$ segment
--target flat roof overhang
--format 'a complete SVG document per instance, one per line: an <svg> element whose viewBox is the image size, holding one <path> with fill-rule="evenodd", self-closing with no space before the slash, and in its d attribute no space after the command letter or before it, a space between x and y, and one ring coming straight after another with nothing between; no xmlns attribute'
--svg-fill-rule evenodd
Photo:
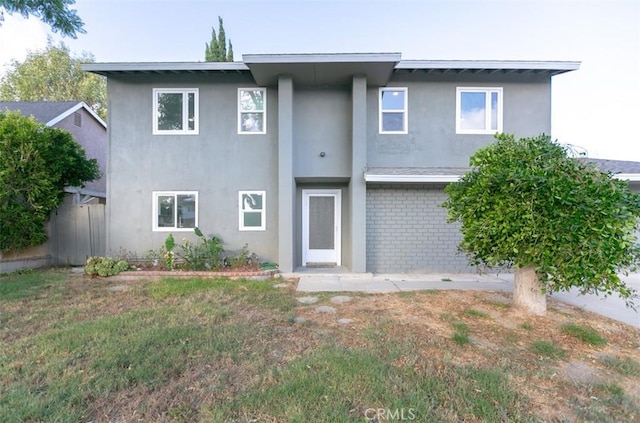
<svg viewBox="0 0 640 423"><path fill-rule="evenodd" d="M447 183L456 182L472 168L450 167L435 167L413 168L387 168L377 167L367 169L364 173L364 181L370 183L439 183ZM613 178L630 182L640 182L640 173L616 173L611 175Z"/></svg>
<svg viewBox="0 0 640 423"><path fill-rule="evenodd" d="M573 61L496 61L452 60L411 60L401 61L401 53L336 53L334 54L249 54L243 55L244 62L121 62L89 63L81 65L83 70L106 76L129 74L154 75L221 73L251 73L257 84L262 86L275 85L280 75L290 75L297 85L321 86L342 85L350 84L354 75L366 76L368 85L377 86L386 86L393 74L424 72L428 74L464 73L477 74L545 74L552 76L579 69L581 62Z"/></svg>
<svg viewBox="0 0 640 423"><path fill-rule="evenodd" d="M157 75L184 74L219 73L248 73L249 69L244 63L240 62L105 62L101 63L90 63L82 64L82 70L106 76L110 76L126 74L132 75L137 74Z"/></svg>
<svg viewBox="0 0 640 423"><path fill-rule="evenodd" d="M364 173L365 182L378 183L448 183L457 181L471 168L447 167L426 167L422 168L412 167L373 167L367 169Z"/></svg>
<svg viewBox="0 0 640 423"><path fill-rule="evenodd" d="M579 69L581 62L577 61L533 61L475 60L405 60L398 63L395 68L395 73L414 73L419 72L441 74L451 73L458 74L466 73L473 74L546 74L553 76Z"/></svg>
<svg viewBox="0 0 640 423"><path fill-rule="evenodd" d="M251 71L257 84L265 86L276 85L279 75L290 75L296 85L312 86L349 85L356 74L365 76L369 85L386 85L401 57L401 53L352 53L350 54L249 54L243 55L243 61Z"/></svg>

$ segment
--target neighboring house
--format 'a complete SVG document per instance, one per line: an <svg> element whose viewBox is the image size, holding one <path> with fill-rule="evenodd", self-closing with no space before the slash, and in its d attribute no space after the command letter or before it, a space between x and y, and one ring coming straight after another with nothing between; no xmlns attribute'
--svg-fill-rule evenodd
<svg viewBox="0 0 640 423"><path fill-rule="evenodd" d="M65 187L66 194L63 204L53 212L46 227L50 239L41 245L9 253L0 253L0 273L55 264L70 265L79 265L85 263L87 256L96 255L104 255L106 242L104 238L104 204L107 198L106 189L107 173L106 169L108 140L106 123L89 107L85 103L76 101L39 101L37 102L0 102L0 112L17 111L26 116L32 116L38 121L50 127L55 127L69 131L73 137L84 149L88 158L97 158L103 176L98 180L89 182L83 187Z"/></svg>
<svg viewBox="0 0 640 423"><path fill-rule="evenodd" d="M64 190L72 196L72 201L77 204L96 202L104 203L106 199L106 174L107 130L106 123L89 107L84 102L74 101L46 101L20 102L0 102L0 112L9 111L18 111L25 116L32 116L38 121L50 127L54 127L66 130L72 134L74 139L83 147L88 158L95 158L98 162L103 175L99 180L87 182L85 187L68 187Z"/></svg>
<svg viewBox="0 0 640 423"><path fill-rule="evenodd" d="M109 115L109 147L107 217L107 251L129 250L140 253L160 246L170 232L178 239L191 236L194 226L222 238L227 249L240 249L245 243L264 260L277 262L283 272L305 267L339 265L353 272L453 272L470 270L465 257L457 254L458 226L446 223L444 186L462 175L474 150L491 143L497 131L530 137L551 131L551 77L580 68L578 62L518 61L402 61L399 53L385 54L314 54L244 55L241 63L96 63L83 65L85 70L108 77Z"/></svg>

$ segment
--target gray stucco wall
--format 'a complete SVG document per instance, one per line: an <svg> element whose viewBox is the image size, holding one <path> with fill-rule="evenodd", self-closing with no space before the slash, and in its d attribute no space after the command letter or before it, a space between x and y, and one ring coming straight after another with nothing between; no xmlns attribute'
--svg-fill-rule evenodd
<svg viewBox="0 0 640 423"><path fill-rule="evenodd" d="M267 95L267 135L237 135L237 88L256 86L248 76L240 74L223 75L137 76L110 78L108 83L110 143L109 148L109 189L107 207L107 253L123 248L142 254L149 249L161 247L169 232L152 232L152 191L199 191L199 226L205 234L211 234L221 237L227 250L240 249L245 243L263 259L277 261L278 205L277 176L277 90L269 89ZM152 135L152 88L199 88L199 135ZM238 190L266 190L266 231L238 231L238 194ZM184 237L192 237L192 233L174 232L174 236L178 241Z"/></svg>
<svg viewBox="0 0 640 423"><path fill-rule="evenodd" d="M351 173L351 112L351 97L350 88L338 89L316 89L295 87L293 105L294 177L349 177ZM325 153L324 157L320 156L321 151Z"/></svg>
<svg viewBox="0 0 640 423"><path fill-rule="evenodd" d="M419 184L395 185L396 184L367 186L367 270L377 273L432 272L474 272L474 268L469 266L465 257L457 252L457 247L461 237L458 225L446 223L446 210L440 206L447 198L442 188Z"/></svg>
<svg viewBox="0 0 640 423"><path fill-rule="evenodd" d="M519 137L550 133L551 127L551 86L549 77L520 75L467 76L463 74L453 77L430 75L419 72L415 74L395 76L387 86L408 87L408 134L378 134L378 87L368 87L368 127L367 163L371 167L451 167L467 166L469 158L477 149L492 142L493 135L456 135L456 88L464 86L473 87L503 87L503 132L514 134Z"/></svg>

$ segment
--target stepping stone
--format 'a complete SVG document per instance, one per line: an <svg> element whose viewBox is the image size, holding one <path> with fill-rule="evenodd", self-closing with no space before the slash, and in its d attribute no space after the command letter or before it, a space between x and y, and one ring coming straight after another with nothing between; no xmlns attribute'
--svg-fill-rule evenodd
<svg viewBox="0 0 640 423"><path fill-rule="evenodd" d="M337 320L337 322L341 324L348 324L353 322L353 320L348 318L342 318Z"/></svg>
<svg viewBox="0 0 640 423"><path fill-rule="evenodd" d="M330 299L330 301L333 303L340 304L350 302L352 299L352 297L346 296L335 296Z"/></svg>
<svg viewBox="0 0 640 423"><path fill-rule="evenodd" d="M285 283L278 283L273 285L274 288L285 288L289 287L289 284Z"/></svg>
<svg viewBox="0 0 640 423"><path fill-rule="evenodd" d="M328 306L318 306L320 307L316 307L315 310L318 313L323 313L334 314L336 313L336 309L334 307Z"/></svg>
<svg viewBox="0 0 640 423"><path fill-rule="evenodd" d="M292 320L294 320L294 323L301 324L306 322L306 319L303 317L296 317Z"/></svg>
<svg viewBox="0 0 640 423"><path fill-rule="evenodd" d="M319 297L307 296L305 297L303 297L297 298L297 301L303 304L313 304L319 301Z"/></svg>

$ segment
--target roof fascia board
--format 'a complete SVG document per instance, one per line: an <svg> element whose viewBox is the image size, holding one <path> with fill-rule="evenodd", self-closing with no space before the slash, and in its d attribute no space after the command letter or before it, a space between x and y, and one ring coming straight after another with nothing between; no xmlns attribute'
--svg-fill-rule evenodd
<svg viewBox="0 0 640 423"><path fill-rule="evenodd" d="M69 109L48 122L45 125L50 127L53 126L81 108L83 108L101 125L106 129L107 125L87 104L83 102L79 102L79 103Z"/></svg>
<svg viewBox="0 0 640 423"><path fill-rule="evenodd" d="M323 54L243 54L243 62L253 64L273 64L320 63L356 63L379 62L385 62L398 63L401 58L401 53L336 53L334 54L327 53Z"/></svg>
<svg viewBox="0 0 640 423"><path fill-rule="evenodd" d="M90 72L117 72L172 71L237 71L250 70L243 62L105 62L103 63L88 63L82 65L82 70Z"/></svg>
<svg viewBox="0 0 640 423"><path fill-rule="evenodd" d="M462 175L449 174L413 175L386 175L364 174L365 182L375 182L398 183L407 183L411 182L416 183L443 183L456 182L460 179Z"/></svg>
<svg viewBox="0 0 640 423"><path fill-rule="evenodd" d="M366 182L404 183L443 183L456 182L460 179L462 175L450 174L412 175L390 175L368 174L365 173L364 178ZM614 178L631 182L640 182L640 174L636 173L621 173L612 175Z"/></svg>
<svg viewBox="0 0 640 423"><path fill-rule="evenodd" d="M579 69L581 62L577 61L486 61L464 60L405 60L400 62L396 65L396 69L511 69L515 70L522 69L547 70L570 71Z"/></svg>
<svg viewBox="0 0 640 423"><path fill-rule="evenodd" d="M640 180L640 174L636 173L621 173L612 175L615 178L621 180L625 180L631 182L639 182Z"/></svg>

